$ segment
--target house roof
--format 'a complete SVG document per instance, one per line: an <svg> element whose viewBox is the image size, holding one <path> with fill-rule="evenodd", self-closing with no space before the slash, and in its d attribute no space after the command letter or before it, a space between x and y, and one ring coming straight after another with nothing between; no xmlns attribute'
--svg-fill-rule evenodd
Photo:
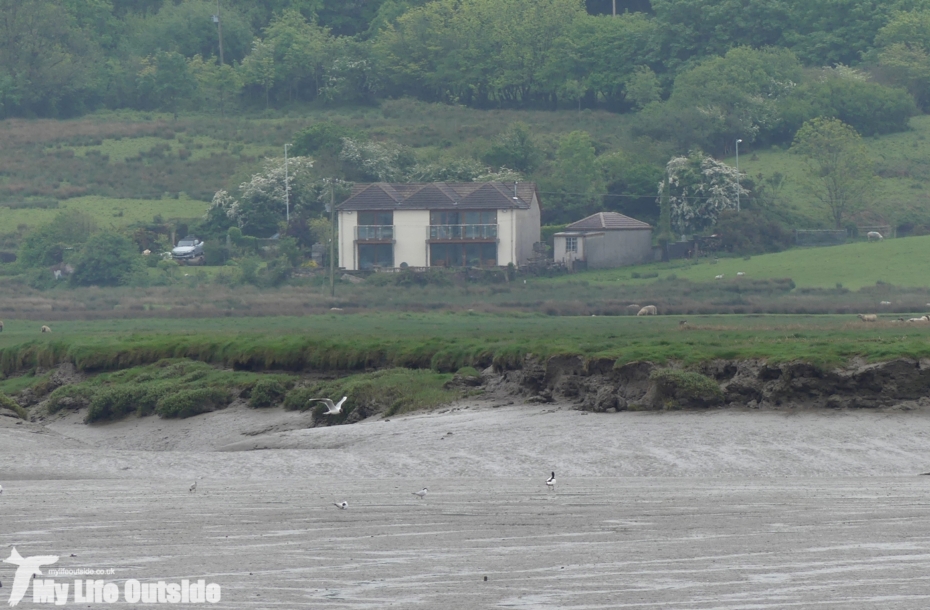
<svg viewBox="0 0 930 610"><path fill-rule="evenodd" d="M536 193L536 184L529 182L508 183L498 182L474 183L456 183L439 182L435 183L414 183L400 184L378 183L355 185L349 198L337 207L338 210L376 210L389 209L393 210L450 209L528 209Z"/></svg>
<svg viewBox="0 0 930 610"><path fill-rule="evenodd" d="M652 229L651 225L616 212L599 212L576 222L566 226L565 230L583 231L594 230L635 230Z"/></svg>

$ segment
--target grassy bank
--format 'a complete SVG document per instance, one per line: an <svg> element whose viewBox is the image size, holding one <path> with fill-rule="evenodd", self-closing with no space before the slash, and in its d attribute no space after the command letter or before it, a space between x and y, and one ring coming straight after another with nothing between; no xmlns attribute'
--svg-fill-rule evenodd
<svg viewBox="0 0 930 610"><path fill-rule="evenodd" d="M0 337L0 371L7 376L68 361L85 371L119 370L149 364L168 358L186 358L238 370L325 371L359 371L390 368L427 369L448 374L464 366L518 368L528 353L543 357L559 354L578 354L594 358L611 358L620 363L641 360L694 363L715 359L765 358L774 361L804 360L821 365L838 365L858 356L874 362L897 357L930 357L930 324L893 323L887 320L867 325L850 316L690 316L683 326L679 316L637 317L553 317L538 315L483 315L472 313L439 313L435 314L371 314L237 319L217 318L197 320L169 319L68 323L58 323L52 335L38 335L34 329L10 321Z"/></svg>

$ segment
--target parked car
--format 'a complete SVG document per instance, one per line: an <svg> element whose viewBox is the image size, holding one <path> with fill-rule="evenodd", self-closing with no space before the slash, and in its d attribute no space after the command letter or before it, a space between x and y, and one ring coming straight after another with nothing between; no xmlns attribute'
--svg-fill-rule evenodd
<svg viewBox="0 0 930 610"><path fill-rule="evenodd" d="M204 261L203 242L192 236L188 236L180 240L177 245L172 251L171 256L175 260L180 264L197 265L202 265Z"/></svg>

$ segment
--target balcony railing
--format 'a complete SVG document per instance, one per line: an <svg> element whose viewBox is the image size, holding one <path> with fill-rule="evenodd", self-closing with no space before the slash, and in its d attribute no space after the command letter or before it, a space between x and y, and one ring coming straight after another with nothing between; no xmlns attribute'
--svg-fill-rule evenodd
<svg viewBox="0 0 930 610"><path fill-rule="evenodd" d="M390 241L394 239L394 225L360 225L355 227L355 239L358 241Z"/></svg>
<svg viewBox="0 0 930 610"><path fill-rule="evenodd" d="M429 240L487 240L496 239L498 235L498 225L494 224L469 224L465 225L431 225L429 228Z"/></svg>

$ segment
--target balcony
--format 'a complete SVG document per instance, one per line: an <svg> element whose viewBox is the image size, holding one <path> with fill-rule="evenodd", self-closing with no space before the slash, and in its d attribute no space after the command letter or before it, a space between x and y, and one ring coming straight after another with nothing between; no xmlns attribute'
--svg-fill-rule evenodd
<svg viewBox="0 0 930 610"><path fill-rule="evenodd" d="M394 239L394 225L360 225L355 227L355 241L361 241L388 242Z"/></svg>
<svg viewBox="0 0 930 610"><path fill-rule="evenodd" d="M498 225L494 224L468 224L464 225L431 225L429 228L429 240L434 241L467 241L471 240L482 241L496 240L498 236Z"/></svg>

